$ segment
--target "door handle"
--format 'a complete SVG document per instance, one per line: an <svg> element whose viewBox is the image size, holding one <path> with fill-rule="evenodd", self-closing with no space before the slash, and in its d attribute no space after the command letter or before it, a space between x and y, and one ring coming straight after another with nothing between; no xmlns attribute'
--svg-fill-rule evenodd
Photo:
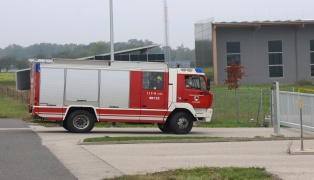
<svg viewBox="0 0 314 180"><path fill-rule="evenodd" d="M187 97L186 99L185 97L184 101L188 101Z"/></svg>
<svg viewBox="0 0 314 180"><path fill-rule="evenodd" d="M146 105L142 105L142 107L148 107Z"/></svg>

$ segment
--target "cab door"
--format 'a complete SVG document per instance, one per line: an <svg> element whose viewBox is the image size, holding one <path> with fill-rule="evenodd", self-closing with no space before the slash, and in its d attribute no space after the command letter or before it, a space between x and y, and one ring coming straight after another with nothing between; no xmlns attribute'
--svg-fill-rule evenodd
<svg viewBox="0 0 314 180"><path fill-rule="evenodd" d="M167 77L165 72L149 72L143 71L142 74L142 80L141 101L141 108L144 109L163 109L167 108L167 104L166 106L167 100L167 95L166 91L167 87L166 84L167 80L164 78Z"/></svg>
<svg viewBox="0 0 314 180"><path fill-rule="evenodd" d="M140 122L143 123L164 123L165 121L165 117L167 110L168 97L167 88L168 81L166 72L144 72L143 70L142 74L142 78L141 101L141 107Z"/></svg>
<svg viewBox="0 0 314 180"><path fill-rule="evenodd" d="M182 90L180 91L182 92L178 92L178 102L185 102L190 104L195 108L209 108L210 106L210 101L211 95L208 91L206 85L206 80L204 76L200 75L185 75L180 77L180 80L178 77L178 81L182 81L181 82L177 84L183 86L177 88Z"/></svg>

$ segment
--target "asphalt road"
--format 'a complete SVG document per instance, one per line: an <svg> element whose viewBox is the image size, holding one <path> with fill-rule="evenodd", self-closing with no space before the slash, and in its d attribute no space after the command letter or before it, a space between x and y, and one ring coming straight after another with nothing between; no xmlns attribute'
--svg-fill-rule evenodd
<svg viewBox="0 0 314 180"><path fill-rule="evenodd" d="M45 127L32 125L31 127L42 139L42 143L50 149L68 168L78 179L96 179L109 178L126 174L150 173L179 168L189 168L206 166L221 167L261 167L285 180L303 179L301 180L313 179L314 175L313 167L314 165L314 155L291 155L287 153L287 145L291 142L286 140L274 141L236 142L227 142L185 143L157 143L135 144L110 144L88 145L80 145L79 142L86 138L104 136L177 136L177 135L161 133L158 128L95 128L91 133L83 134L75 134L67 132L61 127ZM212 136L235 137L269 137L273 132L273 128L193 128L192 132L186 136ZM299 137L299 131L291 128L282 128L281 131L285 137ZM305 148L313 148L314 144L314 140L304 140ZM300 147L300 140L294 140L291 149L295 149ZM314 137L314 132L305 132L305 137Z"/></svg>
<svg viewBox="0 0 314 180"><path fill-rule="evenodd" d="M0 119L0 179L17 179L32 180L43 179L47 180L66 179L68 180L73 179L77 179L52 153L49 149L42 145L41 138L24 122L20 120L12 119Z"/></svg>
<svg viewBox="0 0 314 180"><path fill-rule="evenodd" d="M13 119L0 119L0 179L87 179L85 180L108 178L128 174L150 173L180 168L190 168L203 166L226 167L234 166L237 167L264 167L269 172L279 176L280 178L289 180L300 179L305 180L314 178L314 155L291 155L286 153L288 145L290 141L266 141L244 142L217 142L195 143L157 143L135 144L114 144L80 145L79 142L86 138L104 136L176 136L178 135L161 133L158 128L95 128L91 133L83 134L75 134L67 132L61 127L45 127L33 125L29 126L22 121ZM273 132L273 128L193 128L192 132L185 136L212 136L235 137L269 137ZM288 128L282 128L281 131L285 137L299 137L299 130ZM304 140L305 148L313 148L314 144L314 140ZM294 139L291 149L296 149L300 147L300 141ZM305 132L304 136L314 138L314 132Z"/></svg>

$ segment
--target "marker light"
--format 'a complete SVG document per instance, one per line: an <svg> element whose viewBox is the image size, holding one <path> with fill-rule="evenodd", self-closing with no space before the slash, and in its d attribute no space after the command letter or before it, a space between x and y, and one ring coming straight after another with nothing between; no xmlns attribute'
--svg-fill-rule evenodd
<svg viewBox="0 0 314 180"><path fill-rule="evenodd" d="M203 69L199 68L197 68L194 70L198 73L204 73Z"/></svg>
<svg viewBox="0 0 314 180"><path fill-rule="evenodd" d="M36 72L40 72L40 63L36 63Z"/></svg>

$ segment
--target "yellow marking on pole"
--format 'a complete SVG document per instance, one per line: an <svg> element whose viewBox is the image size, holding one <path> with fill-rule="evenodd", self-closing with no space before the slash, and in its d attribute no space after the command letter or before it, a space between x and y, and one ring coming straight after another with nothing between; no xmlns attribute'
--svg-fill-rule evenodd
<svg viewBox="0 0 314 180"><path fill-rule="evenodd" d="M299 100L298 101L299 108L302 108L302 100L301 99Z"/></svg>

